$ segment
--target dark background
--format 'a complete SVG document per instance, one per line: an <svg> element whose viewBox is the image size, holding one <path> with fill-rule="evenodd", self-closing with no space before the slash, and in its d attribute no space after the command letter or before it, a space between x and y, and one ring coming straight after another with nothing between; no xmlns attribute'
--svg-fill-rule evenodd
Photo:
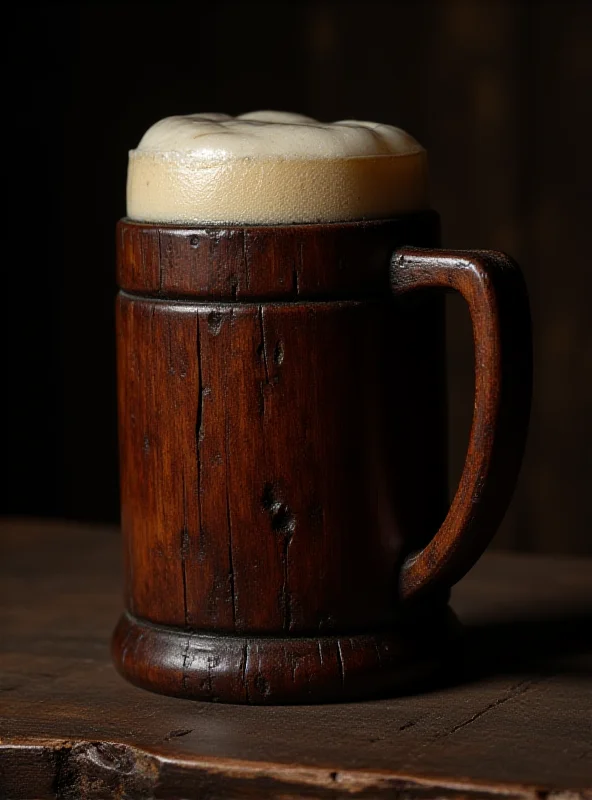
<svg viewBox="0 0 592 800"><path fill-rule="evenodd" d="M292 110L324 119L360 118L392 123L411 131L430 151L433 204L441 212L446 246L507 249L522 263L530 289L535 335L535 398L528 452L516 495L495 544L530 551L592 553L592 267L590 256L592 33L591 4L583 2L371 2L263 3L219 2L14 6L5 19L4 46L12 52L5 73L5 206L3 395L5 400L3 450L5 470L0 512L11 514L49 515L87 520L116 520L118 512L113 312L115 220L124 214L127 152L154 121L171 114L204 111L235 113L264 108ZM468 318L460 300L449 299L451 458L453 477L460 471L472 409L472 348Z"/></svg>

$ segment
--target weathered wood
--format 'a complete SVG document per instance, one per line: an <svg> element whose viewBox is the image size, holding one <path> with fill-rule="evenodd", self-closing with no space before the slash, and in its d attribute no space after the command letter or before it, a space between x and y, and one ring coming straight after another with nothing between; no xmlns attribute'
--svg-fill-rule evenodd
<svg viewBox="0 0 592 800"><path fill-rule="evenodd" d="M428 210L388 220L355 222L336 225L318 224L275 226L218 227L212 226L197 228L171 225L155 226L121 220L117 227L117 277L120 288L128 292L171 298L195 297L221 301L358 298L383 294L389 290L387 266L394 242L403 242L409 245L436 245L439 240L439 218L436 212Z"/></svg>
<svg viewBox="0 0 592 800"><path fill-rule="evenodd" d="M356 630L387 625L396 617L394 571L404 536L412 548L431 538L446 510L445 432L443 422L442 344L437 335L442 324L441 305L437 298L415 306L425 324L412 327L418 338L405 344L404 375L397 375L392 365L402 332L385 304L356 302L272 305L199 305L149 301L122 294L118 302L122 462L122 518L128 553L128 608L133 614L155 623L184 626L193 630L312 635L337 629ZM378 539L380 517L405 519L384 560L385 547ZM427 419L415 430L409 423L409 415L424 410ZM404 405L408 432L390 409ZM402 483L392 477L407 471Z"/></svg>
<svg viewBox="0 0 592 800"><path fill-rule="evenodd" d="M488 553L454 590L452 604L465 625L466 642L450 679L426 686L422 693L374 702L322 706L270 708L200 703L142 692L119 678L109 658L109 636L121 603L120 539L117 530L55 523L7 521L0 528L0 795L10 800L55 798L89 800L121 796L130 798L277 797L293 796L319 798L355 797L538 800L592 798L592 589L590 561Z"/></svg>
<svg viewBox="0 0 592 800"><path fill-rule="evenodd" d="M468 305L473 329L475 357L475 389L474 412L466 459L450 509L439 531L421 551L403 565L400 581L402 595L406 597L430 589L437 583L449 587L465 574L489 543L504 516L515 487L524 451L531 405L532 379L532 352L530 312L526 287L521 273L515 262L504 254L488 251L454 251L401 248L393 256L391 270L392 287L396 295L436 287L458 291Z"/></svg>
<svg viewBox="0 0 592 800"><path fill-rule="evenodd" d="M525 289L517 266L500 254L407 250L391 259L401 245L438 243L438 216L430 211L382 221L257 227L186 227L120 222L118 226L118 369L123 533L126 553L127 612L114 634L114 657L123 674L137 685L180 696L236 702L310 702L374 694L409 680L440 660L456 627L445 607L450 586L466 572L487 545L507 507L522 455L530 401L530 323ZM474 325L477 370L475 420L465 472L448 516L444 296L424 289L458 289L469 303Z"/></svg>

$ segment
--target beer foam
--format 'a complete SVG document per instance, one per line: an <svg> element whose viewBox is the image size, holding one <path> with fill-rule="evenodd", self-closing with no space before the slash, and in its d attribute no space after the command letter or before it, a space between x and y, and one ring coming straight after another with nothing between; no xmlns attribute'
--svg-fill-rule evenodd
<svg viewBox="0 0 592 800"><path fill-rule="evenodd" d="M127 214L131 219L150 222L187 223L271 224L340 221L381 218L428 207L426 152L412 136L391 125L352 120L324 124L306 116L284 112L260 111L233 117L223 114L195 114L171 117L159 121L145 133L136 149L130 151L127 190Z"/></svg>

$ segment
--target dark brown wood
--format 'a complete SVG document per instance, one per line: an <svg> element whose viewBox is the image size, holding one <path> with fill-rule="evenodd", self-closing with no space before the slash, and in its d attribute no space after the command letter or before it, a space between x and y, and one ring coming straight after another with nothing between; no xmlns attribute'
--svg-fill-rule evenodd
<svg viewBox="0 0 592 800"><path fill-rule="evenodd" d="M424 686L422 693L378 701L322 706L269 708L192 702L140 691L118 677L109 657L109 635L120 608L120 540L118 530L56 523L5 521L0 527L0 796L9 800L95 800L118 797L142 800L215 797L288 797L337 798L346 796L416 800L438 797L448 800L588 800L592 795L592 597L592 561L488 553L454 590L451 603L465 626L465 645L457 651L458 664L445 681Z"/></svg>
<svg viewBox="0 0 592 800"><path fill-rule="evenodd" d="M392 257L391 278L394 293L400 295L414 290L438 287L459 292L468 305L473 327L475 370L475 408L465 464L450 510L438 533L423 550L404 562L400 578L400 590L403 597L416 595L440 582L445 588L458 581L475 562L493 537L505 513L515 487L524 451L530 411L532 388L532 353L530 312L527 291L521 272L515 262L504 254L488 251L449 251L402 248Z"/></svg>
<svg viewBox="0 0 592 800"><path fill-rule="evenodd" d="M503 271L493 255L483 256L479 279L460 277L456 285L470 302L479 349L476 425L463 482L446 522L447 473L443 295L406 292L413 285L455 285L453 262L424 265L423 281L398 257L389 281L389 261L394 248L412 242L435 243L438 215L428 212L380 222L247 228L184 228L121 222L118 227L120 296L117 305L122 517L127 563L126 612L114 636L114 657L122 673L137 685L177 695L235 702L307 702L376 694L437 667L456 628L445 610L448 589L475 561L505 510L510 493L491 492L487 471L492 450L510 429L516 434L497 464L511 490L522 452L529 395L528 309L515 285L494 280ZM482 492L496 499L486 507L487 526L477 514ZM510 385L505 379L517 365L523 381ZM510 354L500 347L509 335L517 340ZM513 309L505 318L497 314L498 306Z"/></svg>
<svg viewBox="0 0 592 800"><path fill-rule="evenodd" d="M271 300L360 298L369 295L383 295L389 291L387 264L392 253L392 241L413 245L434 246L439 242L439 218L436 212L430 210L389 220L346 223L337 225L315 224L279 226L217 227L149 226L122 219L117 226L117 278L119 287L128 292L172 298L198 297L203 299L239 301L264 299Z"/></svg>

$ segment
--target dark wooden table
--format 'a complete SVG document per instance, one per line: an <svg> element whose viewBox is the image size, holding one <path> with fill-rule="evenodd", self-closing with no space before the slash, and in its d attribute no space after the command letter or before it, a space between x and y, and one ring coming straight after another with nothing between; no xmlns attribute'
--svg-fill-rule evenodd
<svg viewBox="0 0 592 800"><path fill-rule="evenodd" d="M458 655L456 673L414 695L371 702L321 706L267 708L204 704L153 695L126 684L115 672L109 656L109 635L121 609L119 536L116 529L52 523L7 521L0 525L0 798L221 798L225 797L324 798L531 798L535 800L573 800L592 796L592 561L489 553L453 593L453 605L467 626L465 648Z"/></svg>

